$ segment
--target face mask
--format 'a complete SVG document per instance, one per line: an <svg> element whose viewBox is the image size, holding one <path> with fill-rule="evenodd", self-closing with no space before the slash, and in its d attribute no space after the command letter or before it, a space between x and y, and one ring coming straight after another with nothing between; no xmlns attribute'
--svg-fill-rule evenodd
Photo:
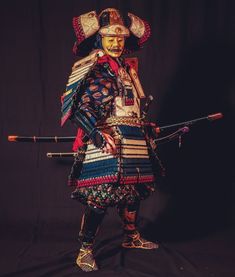
<svg viewBox="0 0 235 277"><path fill-rule="evenodd" d="M102 39L102 44L103 48L106 53L107 54L112 57L116 58L120 57L123 51L125 43L125 38L121 36L103 36Z"/></svg>

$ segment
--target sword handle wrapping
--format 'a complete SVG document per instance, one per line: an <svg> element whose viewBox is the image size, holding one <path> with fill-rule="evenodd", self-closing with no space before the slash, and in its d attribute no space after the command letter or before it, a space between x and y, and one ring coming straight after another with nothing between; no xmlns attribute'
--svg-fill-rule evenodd
<svg viewBox="0 0 235 277"><path fill-rule="evenodd" d="M60 153L51 153L49 152L46 154L48 158L57 158L72 157L76 157L78 154L76 152Z"/></svg>

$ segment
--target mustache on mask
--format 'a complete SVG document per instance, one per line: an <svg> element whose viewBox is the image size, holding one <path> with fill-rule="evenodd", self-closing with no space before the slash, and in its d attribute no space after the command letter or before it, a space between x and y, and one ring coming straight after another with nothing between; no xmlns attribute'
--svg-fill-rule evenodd
<svg viewBox="0 0 235 277"><path fill-rule="evenodd" d="M123 50L119 48L113 48L111 49L107 49L111 52L121 52Z"/></svg>

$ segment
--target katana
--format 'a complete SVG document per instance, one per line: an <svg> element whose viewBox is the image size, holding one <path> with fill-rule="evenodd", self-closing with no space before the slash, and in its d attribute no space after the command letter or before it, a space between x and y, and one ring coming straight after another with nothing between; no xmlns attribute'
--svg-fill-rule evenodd
<svg viewBox="0 0 235 277"><path fill-rule="evenodd" d="M203 120L214 121L222 118L223 116L223 114L221 113L217 113L206 116L198 118L191 120L178 123L164 126L155 128L158 134L159 133L167 129L182 126L189 126L195 123Z"/></svg>
<svg viewBox="0 0 235 277"><path fill-rule="evenodd" d="M181 136L189 132L189 127L185 126L186 127L183 127L172 133L166 136L159 138L155 139L154 142L158 145L169 142L175 139L179 138L181 140ZM179 147L181 146L181 142L180 140L179 143Z"/></svg>
<svg viewBox="0 0 235 277"><path fill-rule="evenodd" d="M184 126L170 134L166 136L161 137L154 140L154 144L155 143L159 145L173 140L178 138L179 140L179 148L181 145L181 136L189 132L189 128L188 126L192 125L197 122L204 120L214 121L222 118L224 114L220 113L216 113L207 116L198 118L191 120L178 123L169 125L167 125L160 127L156 127L156 123L147 122L143 122L143 125L150 126L155 129L158 134L167 129L182 126ZM29 137L21 136L11 135L9 136L8 137L8 141L13 142L31 142L35 143L42 142L51 143L72 142L74 141L76 137L74 136L61 137L57 136L49 137L45 137L33 136ZM76 157L78 154L75 152L68 152L63 153L47 153L47 157L49 158L60 157ZM146 109L148 108L149 104L152 100L151 98Z"/></svg>
<svg viewBox="0 0 235 277"><path fill-rule="evenodd" d="M41 142L39 143L47 142L45 143L51 142L55 143L66 142L72 142L74 141L76 137L74 136L62 137L58 136L46 137L33 136L29 137L23 136L10 135L9 137L8 135L8 141L13 142L31 142L36 143Z"/></svg>
<svg viewBox="0 0 235 277"><path fill-rule="evenodd" d="M63 153L48 153L45 155L49 158L56 158L60 157L58 158L65 157L77 157L78 155L78 153L76 152L67 152Z"/></svg>

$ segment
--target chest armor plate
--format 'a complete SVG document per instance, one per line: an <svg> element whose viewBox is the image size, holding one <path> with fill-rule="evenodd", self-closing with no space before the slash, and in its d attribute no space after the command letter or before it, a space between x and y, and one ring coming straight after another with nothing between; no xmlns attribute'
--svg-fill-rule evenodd
<svg viewBox="0 0 235 277"><path fill-rule="evenodd" d="M129 117L131 116L140 117L140 100L137 92L133 82L130 76L126 70L122 67L120 67L118 73L118 85L120 89L120 91L119 95L115 97L114 102L114 111L113 115L118 117L121 116Z"/></svg>

